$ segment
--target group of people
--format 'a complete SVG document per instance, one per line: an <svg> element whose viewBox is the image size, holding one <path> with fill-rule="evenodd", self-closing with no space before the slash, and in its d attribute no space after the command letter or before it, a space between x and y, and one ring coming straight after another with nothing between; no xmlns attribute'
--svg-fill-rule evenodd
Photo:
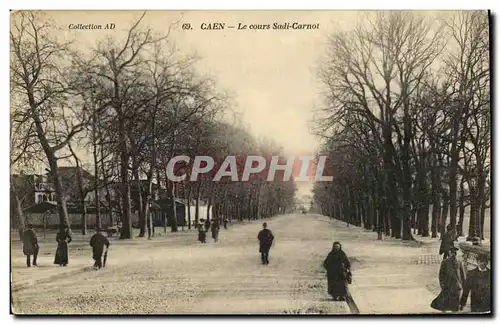
<svg viewBox="0 0 500 324"><path fill-rule="evenodd" d="M348 286L352 281L351 265L347 256L343 250L340 242L334 242L332 249L327 256L323 263L323 267L327 270L328 293L336 301L345 301L348 295ZM274 241L274 236L271 230L266 227L268 227L267 223L263 223L263 229L258 234L257 238L259 242L259 251L261 255L261 260L263 265L269 265L269 253Z"/></svg>
<svg viewBox="0 0 500 324"><path fill-rule="evenodd" d="M200 221L201 222L196 225L198 230L198 240L202 243L206 243L206 236L208 231L211 231L212 237L215 243L219 242L218 241L219 234L220 228L219 221L218 219L214 219L210 221L209 219L205 220L201 219ZM228 223L231 221L227 218L224 218L223 221L224 230L228 228Z"/></svg>
<svg viewBox="0 0 500 324"><path fill-rule="evenodd" d="M489 259L488 255L480 253L477 257L477 266L474 270L467 271L463 261L457 256L457 252L460 250L456 241L457 238L452 225L447 225L447 232L443 235L439 253L444 254L439 273L439 281L441 290L440 294L430 303L432 308L445 312L451 311L454 312L463 310L466 304L470 294L470 300L471 312L476 313L487 313L491 311L491 272L488 267Z"/></svg>
<svg viewBox="0 0 500 324"><path fill-rule="evenodd" d="M37 259L40 249L38 239L32 225L28 224L25 231L24 230L22 238L23 244L23 254L27 257L26 261L27 267L37 266ZM68 226L63 224L56 235L57 246L55 255L54 264L61 266L67 266L69 262L69 251L68 246L72 241L71 233ZM96 270L101 269L105 264L106 255L104 249L106 245L106 254L110 244L108 239L102 233L100 228L96 228L96 233L91 238L89 243L92 248L92 256L95 261L93 267ZM103 255L104 257L104 264L103 261Z"/></svg>
<svg viewBox="0 0 500 324"><path fill-rule="evenodd" d="M453 227L448 225L447 232L443 235L439 253L444 254L439 273L439 279L441 290L440 294L432 301L431 307L441 311L456 311L463 310L470 295L471 295L471 312L480 313L491 311L491 272L488 266L489 257L483 253L477 256L477 267L473 270L467 272L462 260L457 255L458 248ZM345 301L348 294L348 285L352 280L351 267L348 257L342 249L340 242L334 242L332 249L322 264L327 273L328 293L335 301ZM28 224L23 234L23 252L27 257L26 261L27 267L37 266L37 258L40 249L38 239L32 225ZM63 266L68 266L68 245L73 241L68 226L62 225L56 236L57 246L54 263ZM106 264L103 260L104 247L109 248L110 243L98 227L90 240L95 271L101 268ZM267 227L267 223L263 223L263 229L258 233L257 238L259 242L259 251L263 265L269 265L269 253L274 241L274 235ZM206 243L206 232L211 231L213 240L217 242L220 229L218 219L207 220L198 225L199 237L199 242ZM227 228L228 219L224 219L224 228Z"/></svg>

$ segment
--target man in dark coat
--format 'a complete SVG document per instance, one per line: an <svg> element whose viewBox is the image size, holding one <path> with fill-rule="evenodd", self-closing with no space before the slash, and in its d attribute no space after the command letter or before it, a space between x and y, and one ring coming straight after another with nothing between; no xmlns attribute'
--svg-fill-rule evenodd
<svg viewBox="0 0 500 324"><path fill-rule="evenodd" d="M455 235L453 229L453 227L450 223L447 227L447 232L441 236L441 242L439 254L443 254L443 260L447 258L448 253L454 246Z"/></svg>
<svg viewBox="0 0 500 324"><path fill-rule="evenodd" d="M198 240L202 243L206 243L206 232L205 227L203 223L199 223L201 224L198 224Z"/></svg>
<svg viewBox="0 0 500 324"><path fill-rule="evenodd" d="M261 253L261 257L262 263L266 265L269 264L269 252L273 242L274 238L273 234L272 233L268 228L267 230L267 223L263 223L263 228L258 234L259 246L260 244L259 252Z"/></svg>
<svg viewBox="0 0 500 324"><path fill-rule="evenodd" d="M487 255L478 255L478 267L475 269L467 272L467 277L460 303L460 310L463 310L468 298L469 292L471 295L471 312L476 313L487 313L491 312L491 272L488 266L489 259Z"/></svg>
<svg viewBox="0 0 500 324"><path fill-rule="evenodd" d="M441 292L436 299L432 301L431 306L432 308L443 311L459 311L460 299L462 295L463 287L466 281L466 270L461 260L457 259L456 253L459 248L455 246L448 251L448 256L442 261L439 273L439 280L441 288Z"/></svg>
<svg viewBox="0 0 500 324"><path fill-rule="evenodd" d="M349 275L351 266L347 256L343 250L342 250L340 242L334 242L332 249L324 261L323 266L327 271L328 289L328 293L332 296L334 300L339 301L345 301L347 296L347 286L349 279L350 281Z"/></svg>
<svg viewBox="0 0 500 324"><path fill-rule="evenodd" d="M213 220L211 226L212 238L213 238L215 242L219 242L218 241L219 232L220 228L218 220Z"/></svg>
<svg viewBox="0 0 500 324"><path fill-rule="evenodd" d="M224 218L223 222L224 228L226 231L228 227L228 223L230 221L226 218Z"/></svg>
<svg viewBox="0 0 500 324"><path fill-rule="evenodd" d="M39 251L39 247L37 237L32 225L28 224L26 229L23 233L23 239L22 237L23 245L23 251L24 255L28 258L26 259L27 267L31 267L31 255L33 255L33 266L37 266L37 256Z"/></svg>
<svg viewBox="0 0 500 324"><path fill-rule="evenodd" d="M102 258L104 250L105 245L107 250L108 249L110 244L109 240L103 235L102 234L100 228L97 228L95 234L91 237L90 241L90 245L92 248L93 254L93 258L95 261L94 265L94 269L97 270L101 268L102 266Z"/></svg>

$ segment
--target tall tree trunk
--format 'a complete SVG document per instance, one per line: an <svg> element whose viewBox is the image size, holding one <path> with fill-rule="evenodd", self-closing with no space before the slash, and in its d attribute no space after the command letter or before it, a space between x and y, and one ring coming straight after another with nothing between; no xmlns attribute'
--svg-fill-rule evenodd
<svg viewBox="0 0 500 324"><path fill-rule="evenodd" d="M145 237L146 219L146 214L144 213L143 192L142 183L140 179L139 172L139 166L138 166L136 161L134 161L133 165L133 172L137 187L137 208L139 227L139 233L138 237ZM146 204L148 203L146 200Z"/></svg>
<svg viewBox="0 0 500 324"><path fill-rule="evenodd" d="M196 193L195 210L195 222L198 226L199 220L199 205L201 190L201 182L198 181L196 184L197 185L196 189Z"/></svg>
<svg viewBox="0 0 500 324"><path fill-rule="evenodd" d="M423 206L422 205L421 211L420 209L421 215L420 214L419 219L421 219L421 224L422 230L421 235L424 237L428 237L430 236L429 229L429 220L430 206L428 202Z"/></svg>
<svg viewBox="0 0 500 324"><path fill-rule="evenodd" d="M391 236L398 239L401 238L401 220L397 214L398 197L397 192L397 185L395 177L395 168L393 160L394 158L394 149L392 141L392 124L388 123L383 127L384 149L383 155L384 163L384 173L386 177L386 185L384 189L388 198L387 205L388 216L391 220Z"/></svg>
<svg viewBox="0 0 500 324"><path fill-rule="evenodd" d="M64 194L64 191L57 164L57 160L55 158L50 160L49 159L49 163L51 172L51 176L55 185L56 193L56 201L58 205L59 221L60 225L66 224L69 230L71 225L69 219L67 211L66 198Z"/></svg>
<svg viewBox="0 0 500 324"><path fill-rule="evenodd" d="M113 226L113 210L111 194L109 187L108 175L106 171L105 166L104 160L102 157L101 165L101 169L106 191L106 202L108 206L109 226ZM101 157L105 156L104 155L104 148L105 147L101 146Z"/></svg>
<svg viewBox="0 0 500 324"><path fill-rule="evenodd" d="M25 227L26 223L24 215L21 201L17 193L17 189L15 185L15 181L11 178L10 183L12 189L11 190L11 197L13 197L15 202L14 211L15 212L18 224L17 223L20 239L22 240Z"/></svg>
<svg viewBox="0 0 500 324"><path fill-rule="evenodd" d="M187 204L188 222L188 228L190 231L192 222L191 217L191 208L190 210L191 205L192 187L192 185L191 184L187 185L189 186L187 196Z"/></svg>
<svg viewBox="0 0 500 324"><path fill-rule="evenodd" d="M255 214L254 214L256 218L254 219L260 219L261 217L261 187L260 183L258 183L256 189L256 209Z"/></svg>
<svg viewBox="0 0 500 324"><path fill-rule="evenodd" d="M128 174L129 164L129 156L127 152L126 143L122 144L121 161L120 169L121 175L121 180L120 189L122 200L122 227L121 232L120 239L128 239L132 238L131 210L131 195L129 173Z"/></svg>
<svg viewBox="0 0 500 324"><path fill-rule="evenodd" d="M436 162L436 157L434 153L433 160L431 168L432 188L432 195L433 201L431 230L431 237L436 239L437 235L439 222L440 218L441 210L441 190L439 170L438 166Z"/></svg>
<svg viewBox="0 0 500 324"><path fill-rule="evenodd" d="M465 213L465 206L466 208L465 199L465 189L464 185L465 183L465 179L463 176L460 182L459 200L458 204L459 208L459 217L457 229L457 233L459 236L463 236L463 224Z"/></svg>
<svg viewBox="0 0 500 324"><path fill-rule="evenodd" d="M67 211L66 200L64 195L64 191L59 173L57 159L55 153L54 148L50 146L44 131L43 125L38 112L38 106L32 89L28 89L28 101L32 118L34 122L37 135L37 137L46 156L50 169L51 178L55 186L56 196L56 201L58 205L59 225L66 224L71 232L71 226Z"/></svg>
<svg viewBox="0 0 500 324"><path fill-rule="evenodd" d="M478 204L479 208L478 213L477 224L476 222L478 235L483 241L484 237L484 224L486 208L486 200L485 193L486 181L485 177L484 172L481 167L478 173L479 173L478 180Z"/></svg>
<svg viewBox="0 0 500 324"><path fill-rule="evenodd" d="M176 200L175 189L175 182L171 182L170 186L170 190L171 190L170 196L172 200L172 204L173 212L171 228L171 232L177 232L178 230L178 223L177 216L176 205L175 198Z"/></svg>
<svg viewBox="0 0 500 324"><path fill-rule="evenodd" d="M207 215L207 220L210 220L210 215L212 204L213 197L213 193L209 195L207 206L207 210L206 217Z"/></svg>
<svg viewBox="0 0 500 324"><path fill-rule="evenodd" d="M403 176L402 177L402 201L403 205L402 214L402 240L414 240L411 230L411 208L412 192L411 194L412 179L410 165L410 152L411 130L411 122L409 114L409 105L408 101L409 99L403 90L404 102L404 135L401 160Z"/></svg>
<svg viewBox="0 0 500 324"><path fill-rule="evenodd" d="M450 162L449 177L448 181L449 191L448 195L449 199L450 223L455 229L456 227L457 205L457 178L458 168L459 152L456 148L456 143L452 143L452 147L451 152L452 154Z"/></svg>
<svg viewBox="0 0 500 324"><path fill-rule="evenodd" d="M441 236L445 234L446 232L446 225L449 208L450 203L448 195L443 195L443 204L441 217L440 222L440 232Z"/></svg>
<svg viewBox="0 0 500 324"><path fill-rule="evenodd" d="M74 158L77 170L76 174L77 178L78 187L79 193L79 198L80 204L82 208L81 225L81 229L82 235L86 235L87 225L87 210L85 202L85 198L86 194L83 181L83 177L82 170L80 166L80 162L73 149L70 143L68 143L68 147L70 151Z"/></svg>
<svg viewBox="0 0 500 324"><path fill-rule="evenodd" d="M478 204L477 194L471 190L470 192L471 194L470 215L469 216L469 227L467 239L469 241L478 236L478 224L480 209L480 204Z"/></svg>
<svg viewBox="0 0 500 324"><path fill-rule="evenodd" d="M97 129L98 125L96 111L94 108L92 119L92 143L93 149L94 175L94 190L96 209L96 227L99 228L101 227L101 212L100 203L101 205L100 198L100 186L98 158L98 145L97 140L98 142L97 133L98 135ZM100 132L99 135L100 137Z"/></svg>
<svg viewBox="0 0 500 324"><path fill-rule="evenodd" d="M479 229L481 241L485 239L484 232L484 227L486 212L486 202L487 201L483 200L481 205L480 212L480 220Z"/></svg>
<svg viewBox="0 0 500 324"><path fill-rule="evenodd" d="M96 174L94 184L95 188L94 191L96 203L96 227L100 228L101 226L101 217L100 198L100 185L98 177L98 166L96 161L95 163L95 172Z"/></svg>

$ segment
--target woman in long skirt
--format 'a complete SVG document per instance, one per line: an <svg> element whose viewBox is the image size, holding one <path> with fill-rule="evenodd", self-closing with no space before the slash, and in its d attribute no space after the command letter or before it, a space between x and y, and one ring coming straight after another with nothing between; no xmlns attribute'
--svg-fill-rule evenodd
<svg viewBox="0 0 500 324"><path fill-rule="evenodd" d="M451 249L447 251L447 258L442 261L439 273L439 280L441 288L441 292L431 303L431 307L437 310L444 312L450 311L455 312L459 311L460 305L460 298L462 295L463 287L466 283L466 273L465 266L461 260L457 258L457 251L460 249L454 245Z"/></svg>
<svg viewBox="0 0 500 324"><path fill-rule="evenodd" d="M339 301L346 300L347 293L348 275L350 271L350 263L339 242L335 242L333 245L332 251L329 253L322 266L327 270L328 292L333 298L335 300Z"/></svg>
<svg viewBox="0 0 500 324"><path fill-rule="evenodd" d="M198 229L198 240L202 243L206 243L206 232L204 226L204 224L199 224Z"/></svg>
<svg viewBox="0 0 500 324"><path fill-rule="evenodd" d="M57 235L56 240L58 244L56 252L54 264L57 264L61 266L67 266L68 262L68 245L72 240L68 227L64 225L65 226L61 226L60 230Z"/></svg>

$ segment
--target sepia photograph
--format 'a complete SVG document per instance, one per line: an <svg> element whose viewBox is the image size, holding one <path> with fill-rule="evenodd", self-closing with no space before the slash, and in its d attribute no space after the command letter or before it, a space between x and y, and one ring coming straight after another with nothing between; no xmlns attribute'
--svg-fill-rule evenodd
<svg viewBox="0 0 500 324"><path fill-rule="evenodd" d="M491 65L492 13L487 10L99 10L11 10L9 23L10 159L9 249L10 253L10 315L276 315L285 316L342 315L419 315L442 316L492 315L492 110Z"/></svg>

